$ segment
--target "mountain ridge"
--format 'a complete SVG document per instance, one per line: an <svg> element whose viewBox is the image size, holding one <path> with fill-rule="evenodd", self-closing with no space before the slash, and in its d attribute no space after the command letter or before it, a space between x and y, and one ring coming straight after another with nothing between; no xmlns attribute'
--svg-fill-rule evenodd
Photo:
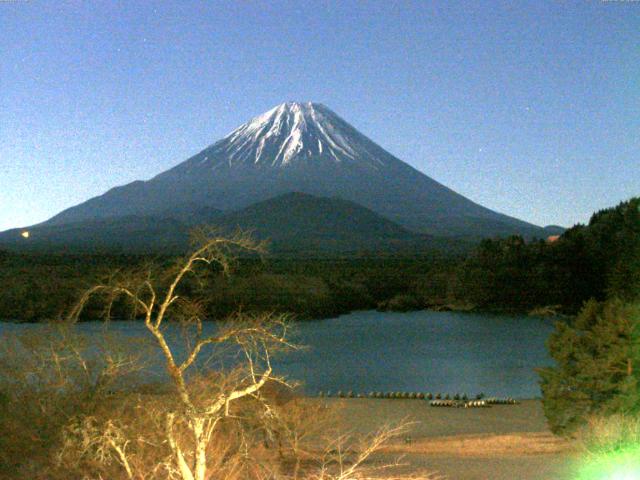
<svg viewBox="0 0 640 480"><path fill-rule="evenodd" d="M113 251L128 253L177 253L186 250L189 245L190 230L201 225L209 225L224 235L240 229L251 232L255 238L269 240L271 253L280 254L286 252L302 255L366 252L425 252L442 247L442 243L431 237L411 232L374 212L355 203L338 198L322 198L299 192L292 192L265 200L233 212L226 213L206 208L175 217L127 216L65 224L36 226L29 230L30 236L26 239L20 235L25 229L15 229L0 233L0 246L19 250L92 252Z"/></svg>

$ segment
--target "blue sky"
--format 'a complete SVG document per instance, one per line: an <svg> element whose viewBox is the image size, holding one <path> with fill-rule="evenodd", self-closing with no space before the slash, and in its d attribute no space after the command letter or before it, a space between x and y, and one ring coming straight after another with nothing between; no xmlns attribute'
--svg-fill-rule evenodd
<svg viewBox="0 0 640 480"><path fill-rule="evenodd" d="M43 221L61 210L129 181L149 178L189 157L248 119L286 100L322 102L394 155L478 203L540 225L585 223L592 212L640 193L640 1L534 1L344 2L64 1L0 1L0 230Z"/></svg>

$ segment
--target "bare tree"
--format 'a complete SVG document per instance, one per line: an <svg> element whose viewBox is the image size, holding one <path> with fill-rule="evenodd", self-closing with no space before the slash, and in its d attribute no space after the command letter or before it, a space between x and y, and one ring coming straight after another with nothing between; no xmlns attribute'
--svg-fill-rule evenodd
<svg viewBox="0 0 640 480"><path fill-rule="evenodd" d="M340 435L326 431L320 419L322 407L299 404L280 408L266 392L273 385L291 386L273 372L271 358L278 350L296 348L287 338L289 328L285 316L237 314L213 330L204 325L202 303L196 299L189 285L200 280L199 274L215 269L225 273L230 271L237 251L263 253L264 245L241 233L228 238L212 235L206 231L200 234L198 246L168 271L148 269L112 275L106 282L93 286L84 293L69 315L70 323L76 322L87 304L96 297L104 302L107 319L115 302L127 299L134 315L142 317L150 339L161 353L172 393L124 396L91 415L82 415L69 421L63 431L59 465L74 465L85 472L97 464L112 479L115 475L130 479L164 478L182 480L266 478L288 480L361 480L374 477L399 464L395 461L373 468L368 462L386 441L404 431L405 426L383 429L363 442L355 443ZM225 360L231 352L238 363L233 370L201 370L200 365L217 353ZM174 333L182 331L186 349L177 349ZM260 460L261 446L280 455L278 462L271 453ZM168 327L177 322L182 329ZM409 478L384 475L380 478Z"/></svg>
<svg viewBox="0 0 640 480"><path fill-rule="evenodd" d="M320 458L320 466L306 475L306 480L413 480L446 480L446 477L433 473L422 471L402 474L402 470L407 470L408 465L402 462L402 457L395 457L389 460L380 460L376 464L372 460L389 442L400 437L409 432L413 422L403 421L396 425L385 425L363 438L353 438L349 435L338 435L331 439L326 445Z"/></svg>
<svg viewBox="0 0 640 480"><path fill-rule="evenodd" d="M0 478L58 478L53 472L57 465L63 437L68 425L77 419L93 417L113 398L112 392L140 380L149 351L147 343L140 339L130 339L124 343L122 336L104 331L102 335L85 335L63 324L52 324L0 336ZM83 456L76 451L72 457L76 459Z"/></svg>
<svg viewBox="0 0 640 480"><path fill-rule="evenodd" d="M183 480L204 480L207 476L207 448L220 421L230 415L230 405L247 397L260 400L260 390L270 381L285 382L273 374L270 355L281 347L294 347L287 340L287 324L284 316L263 315L253 316L239 315L225 327L210 335L203 334L202 314L198 302L180 295L180 286L188 276L195 275L200 268L215 265L225 272L230 271L235 250L262 253L265 245L254 241L247 235L239 233L227 238L217 236L201 237L200 245L188 256L179 262L164 286L159 285L150 270L142 274L114 277L107 283L96 285L85 292L70 314L71 321L77 320L87 302L95 296L104 296L107 304L106 313L110 312L110 306L121 296L131 301L135 312L144 316L144 324L162 353L167 371L177 395L177 408L165 413L164 430L173 459L176 474ZM194 369L207 348L234 343L245 359L243 373L234 375L232 381L226 381L215 394L197 395L188 382L189 372ZM186 354L179 358L166 335L165 323L173 318L180 318L191 333ZM129 478L134 477L126 457L125 442L115 443L120 438L114 435L115 430L111 428L107 444L114 448L118 460L126 470ZM176 431L187 429L189 436L179 435Z"/></svg>

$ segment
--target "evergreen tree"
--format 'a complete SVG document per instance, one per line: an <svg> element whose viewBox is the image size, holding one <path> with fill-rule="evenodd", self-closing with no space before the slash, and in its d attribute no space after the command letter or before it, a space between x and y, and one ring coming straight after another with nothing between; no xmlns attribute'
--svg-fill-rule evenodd
<svg viewBox="0 0 640 480"><path fill-rule="evenodd" d="M632 413L638 412L640 404L640 304L628 304L616 299L600 303L594 300L587 302L577 317L571 322L558 322L554 334L549 338L548 346L557 366L539 369L545 414L553 433L569 434L590 416L595 414Z"/></svg>
<svg viewBox="0 0 640 480"><path fill-rule="evenodd" d="M608 249L615 252L614 260L608 269L607 274L608 285L607 290L609 294L631 301L640 298L640 198L634 198L628 202L622 203L613 211L617 213L616 230L613 236L613 248Z"/></svg>

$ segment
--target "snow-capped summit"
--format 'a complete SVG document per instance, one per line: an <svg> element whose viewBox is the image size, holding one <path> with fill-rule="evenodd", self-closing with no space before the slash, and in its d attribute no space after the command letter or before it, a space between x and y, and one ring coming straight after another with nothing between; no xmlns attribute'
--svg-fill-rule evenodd
<svg viewBox="0 0 640 480"><path fill-rule="evenodd" d="M297 163L311 160L335 162L352 161L376 168L380 161L371 142L324 105L310 102L289 102L281 104L241 125L208 149L206 155L200 159L200 165L208 164L213 167L225 162L228 166L247 164L276 167L284 167ZM196 166L191 161L187 168Z"/></svg>
<svg viewBox="0 0 640 480"><path fill-rule="evenodd" d="M237 210L282 194L300 192L322 197L336 197L357 203L409 229L436 235L457 235L492 236L518 233L541 236L545 233L541 228L482 207L434 180L394 156L368 138L322 104L289 102L281 104L241 125L225 137L185 161L147 181L138 181L116 188L60 213L45 223L55 225L130 215L164 215L175 211L186 212L206 207L226 211Z"/></svg>

